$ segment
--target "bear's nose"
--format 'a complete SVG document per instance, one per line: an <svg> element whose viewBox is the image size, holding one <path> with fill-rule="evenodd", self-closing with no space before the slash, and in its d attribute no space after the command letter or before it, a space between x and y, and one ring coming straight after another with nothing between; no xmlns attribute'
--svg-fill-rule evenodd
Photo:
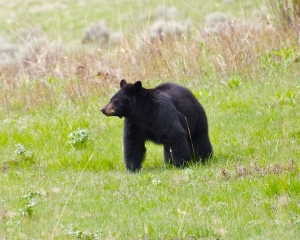
<svg viewBox="0 0 300 240"><path fill-rule="evenodd" d="M104 113L105 109L103 108L102 107L101 112Z"/></svg>

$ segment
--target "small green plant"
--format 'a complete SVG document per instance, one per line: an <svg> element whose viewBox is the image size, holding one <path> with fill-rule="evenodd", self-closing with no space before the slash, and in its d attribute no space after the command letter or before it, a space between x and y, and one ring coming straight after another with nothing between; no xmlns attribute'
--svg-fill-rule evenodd
<svg viewBox="0 0 300 240"><path fill-rule="evenodd" d="M15 145L15 149L14 153L16 156L20 156L22 160L33 161L34 155L35 154L31 151L26 149L25 146L19 143Z"/></svg>
<svg viewBox="0 0 300 240"><path fill-rule="evenodd" d="M273 49L272 54L278 57L278 61L284 69L288 68L291 64L293 62L298 61L299 55L298 57L298 53L295 51L295 47L292 47L288 48L284 47L279 50L280 51L274 51Z"/></svg>
<svg viewBox="0 0 300 240"><path fill-rule="evenodd" d="M158 179L154 178L152 181L152 184L157 185L161 184L162 181Z"/></svg>
<svg viewBox="0 0 300 240"><path fill-rule="evenodd" d="M21 210L23 216L33 217L33 210L34 206L38 203L35 201L35 197L38 196L40 196L40 193L36 192L29 192L29 193L23 196L22 198L25 199L25 202Z"/></svg>
<svg viewBox="0 0 300 240"><path fill-rule="evenodd" d="M281 105L283 105L285 101L284 100L284 96L279 90L278 92L277 90L276 95L278 99L278 103Z"/></svg>
<svg viewBox="0 0 300 240"><path fill-rule="evenodd" d="M199 99L202 97L210 97L212 93L210 90L203 90L199 91L193 91L194 96Z"/></svg>
<svg viewBox="0 0 300 240"><path fill-rule="evenodd" d="M276 95L278 99L278 103L281 105L285 105L285 104L289 105L293 107L295 107L296 103L296 94L290 91L289 91L285 93L281 93L279 90L278 92L277 90Z"/></svg>
<svg viewBox="0 0 300 240"><path fill-rule="evenodd" d="M233 76L229 79L227 83L228 87L232 89L236 89L236 88L240 87L241 83L241 79L240 76L235 75Z"/></svg>
<svg viewBox="0 0 300 240"><path fill-rule="evenodd" d="M262 57L264 67L269 69L278 71L279 70L283 71L287 71L290 67L293 62L298 62L299 60L299 55L295 48L296 47L289 47L291 48L284 47L278 50L273 50L269 52Z"/></svg>
<svg viewBox="0 0 300 240"><path fill-rule="evenodd" d="M289 105L295 107L296 103L296 94L292 92L288 91L287 93L286 91L286 97L288 100Z"/></svg>
<svg viewBox="0 0 300 240"><path fill-rule="evenodd" d="M290 218L292 222L295 226L295 227L299 228L300 226L300 216L297 212L293 212L290 214Z"/></svg>
<svg viewBox="0 0 300 240"><path fill-rule="evenodd" d="M94 240L101 239L99 235L96 233L91 233L88 231L83 231L79 230L76 228L75 228L71 230L66 234L70 237L73 237L75 239L90 240Z"/></svg>
<svg viewBox="0 0 300 240"><path fill-rule="evenodd" d="M69 134L68 137L70 140L67 142L77 149L83 148L86 147L87 142L89 139L89 131L86 129L79 129Z"/></svg>

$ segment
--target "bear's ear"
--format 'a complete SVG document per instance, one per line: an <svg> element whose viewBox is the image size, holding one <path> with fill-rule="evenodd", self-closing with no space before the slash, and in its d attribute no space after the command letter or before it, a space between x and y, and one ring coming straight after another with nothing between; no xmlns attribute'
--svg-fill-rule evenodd
<svg viewBox="0 0 300 240"><path fill-rule="evenodd" d="M142 85L141 81L138 81L134 83L132 87L132 91L135 92L139 92L141 90L142 86Z"/></svg>
<svg viewBox="0 0 300 240"><path fill-rule="evenodd" d="M122 79L120 82L120 88L123 88L127 83L125 79Z"/></svg>

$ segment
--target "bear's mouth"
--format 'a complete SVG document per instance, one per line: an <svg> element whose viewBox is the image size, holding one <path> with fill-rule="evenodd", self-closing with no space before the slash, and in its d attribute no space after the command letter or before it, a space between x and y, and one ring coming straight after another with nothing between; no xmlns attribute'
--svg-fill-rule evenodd
<svg viewBox="0 0 300 240"><path fill-rule="evenodd" d="M107 116L116 116L115 112L102 112Z"/></svg>

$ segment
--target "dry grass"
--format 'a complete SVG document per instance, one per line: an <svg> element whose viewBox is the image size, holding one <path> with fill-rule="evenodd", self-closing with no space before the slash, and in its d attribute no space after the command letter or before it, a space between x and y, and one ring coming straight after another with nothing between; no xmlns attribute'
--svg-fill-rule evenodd
<svg viewBox="0 0 300 240"><path fill-rule="evenodd" d="M154 79L168 81L182 82L188 80L192 83L198 82L202 79L208 79L212 82L226 82L230 77L237 75L247 79L263 79L265 73L263 58L269 52L285 47L298 49L298 43L294 28L287 29L282 27L286 21L281 20L282 25L258 20L232 19L227 20L222 19L212 21L207 25L200 27L194 26L192 33L184 32L179 39L176 33L166 35L163 39L159 37L153 38L146 34L148 30L142 30L133 37L128 38L124 37L115 45L108 44L100 48L82 45L70 50L57 41L50 41L45 33L35 29L28 31L19 32L20 41L19 54L5 55L8 60L0 65L1 71L0 82L2 87L0 93L1 109L8 113L17 108L28 109L34 109L46 104L52 107L58 104L65 99L75 102L88 96L106 93L109 85L117 85L118 81L123 78L133 81L139 79L143 80ZM271 0L269 4L272 13L280 17L285 14L291 15L295 19L298 13L295 4L294 11L289 12L280 5L274 5Z"/></svg>
<svg viewBox="0 0 300 240"><path fill-rule="evenodd" d="M241 166L235 165L234 169L232 170L227 169L223 168L221 170L220 175L227 180L231 178L255 177L259 176L260 177L264 177L270 175L270 174L275 175L279 175L287 173L294 174L296 175L300 173L298 167L293 159L287 164L280 163L272 164L264 165L264 166L256 162L254 162L247 166Z"/></svg>

